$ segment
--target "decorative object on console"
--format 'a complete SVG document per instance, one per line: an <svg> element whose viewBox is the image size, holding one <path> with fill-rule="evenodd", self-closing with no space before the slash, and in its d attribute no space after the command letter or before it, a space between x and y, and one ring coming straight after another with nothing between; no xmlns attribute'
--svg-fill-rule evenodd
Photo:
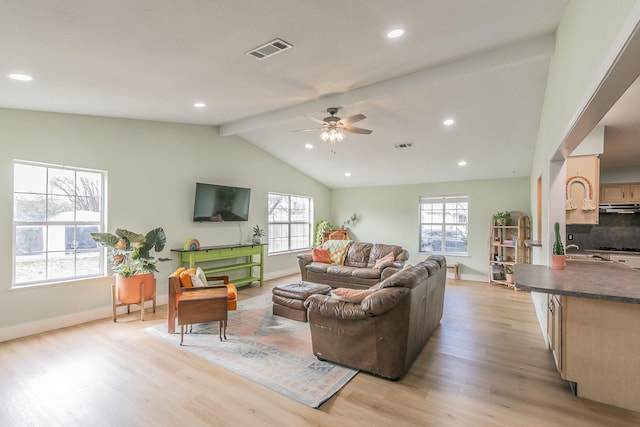
<svg viewBox="0 0 640 427"><path fill-rule="evenodd" d="M109 249L108 254L109 266L116 275L116 281L112 288L113 321L116 322L116 308L126 305L129 313L131 304L141 305L141 320L144 320L144 301L153 301L153 309L155 313L156 303L156 285L153 273L158 271L155 265L156 263L170 260L170 258L158 258L151 255L151 249L161 253L166 243L166 236L162 227L158 227L143 235L124 229L116 229L115 234L107 233L91 233L93 240L102 246Z"/></svg>
<svg viewBox="0 0 640 427"><path fill-rule="evenodd" d="M554 269L561 270L565 269L566 263L566 257L560 235L559 227L559 223L555 221L554 226L554 231L555 237L551 259L551 268Z"/></svg>
<svg viewBox="0 0 640 427"><path fill-rule="evenodd" d="M261 237L265 236L265 231L262 229L260 227L257 223L253 228L252 231L253 232L252 239L252 243L256 244L260 244L261 242Z"/></svg>
<svg viewBox="0 0 640 427"><path fill-rule="evenodd" d="M185 243L183 247L186 250L195 251L200 249L200 242L196 239L188 239Z"/></svg>

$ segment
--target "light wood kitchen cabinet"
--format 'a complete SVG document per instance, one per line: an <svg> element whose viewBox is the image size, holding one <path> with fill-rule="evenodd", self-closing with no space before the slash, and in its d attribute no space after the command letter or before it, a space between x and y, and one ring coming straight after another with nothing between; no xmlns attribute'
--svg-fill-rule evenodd
<svg viewBox="0 0 640 427"><path fill-rule="evenodd" d="M638 411L638 402L640 391L637 385L640 381L640 366L637 361L640 333L636 326L640 320L640 311L637 304L633 304L595 299L548 294L547 337L558 371L563 379L568 382L573 393L578 396Z"/></svg>
<svg viewBox="0 0 640 427"><path fill-rule="evenodd" d="M613 184L602 184L600 187L600 203L605 204L615 204L636 203L640 203L640 183L615 183Z"/></svg>
<svg viewBox="0 0 640 427"><path fill-rule="evenodd" d="M557 369L563 379L564 379L563 369L564 367L563 358L564 354L563 349L563 327L562 322L563 318L562 307L562 297L552 294L548 294L547 336L549 345L555 361Z"/></svg>
<svg viewBox="0 0 640 427"><path fill-rule="evenodd" d="M599 156L595 155L568 157L566 164L566 224L599 224L599 219L598 207L600 196L600 163Z"/></svg>

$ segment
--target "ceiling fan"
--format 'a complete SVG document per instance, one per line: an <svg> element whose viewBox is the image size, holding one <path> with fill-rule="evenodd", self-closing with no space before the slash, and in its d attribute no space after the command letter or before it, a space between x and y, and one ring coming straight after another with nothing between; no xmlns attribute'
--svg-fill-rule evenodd
<svg viewBox="0 0 640 427"><path fill-rule="evenodd" d="M351 126L354 123L364 120L366 116L362 114L353 115L342 119L336 116L338 109L337 107L331 107L326 110L330 115L321 120L311 116L305 116L314 121L324 126L319 128L305 129L300 131L313 131L318 130L322 131L320 135L321 139L326 142L333 143L342 141L345 137L345 133L371 134L372 130Z"/></svg>

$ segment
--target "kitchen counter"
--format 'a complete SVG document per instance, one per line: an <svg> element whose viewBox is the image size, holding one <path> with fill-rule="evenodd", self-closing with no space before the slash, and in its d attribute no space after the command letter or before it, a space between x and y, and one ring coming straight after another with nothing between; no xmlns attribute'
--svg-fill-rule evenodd
<svg viewBox="0 0 640 427"><path fill-rule="evenodd" d="M563 379L567 381L576 396L640 412L640 364L638 360L640 347L640 271L617 262L605 261L576 260L568 261L565 270L554 270L544 265L516 264L514 270L516 289L532 291L532 300L542 311L538 317L549 348L553 353L558 371Z"/></svg>
<svg viewBox="0 0 640 427"><path fill-rule="evenodd" d="M599 261L567 261L566 269L562 270L554 270L547 266L531 264L518 264L514 265L515 288L520 290L606 300L629 303L640 304L640 271L618 263Z"/></svg>

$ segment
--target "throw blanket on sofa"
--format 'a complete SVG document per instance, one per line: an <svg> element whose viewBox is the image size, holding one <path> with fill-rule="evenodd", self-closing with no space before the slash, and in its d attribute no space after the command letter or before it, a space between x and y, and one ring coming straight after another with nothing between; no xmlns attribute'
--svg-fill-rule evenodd
<svg viewBox="0 0 640 427"><path fill-rule="evenodd" d="M349 248L353 241L351 240L328 240L322 244L322 247L328 249L330 258L332 264L337 265L343 265Z"/></svg>

